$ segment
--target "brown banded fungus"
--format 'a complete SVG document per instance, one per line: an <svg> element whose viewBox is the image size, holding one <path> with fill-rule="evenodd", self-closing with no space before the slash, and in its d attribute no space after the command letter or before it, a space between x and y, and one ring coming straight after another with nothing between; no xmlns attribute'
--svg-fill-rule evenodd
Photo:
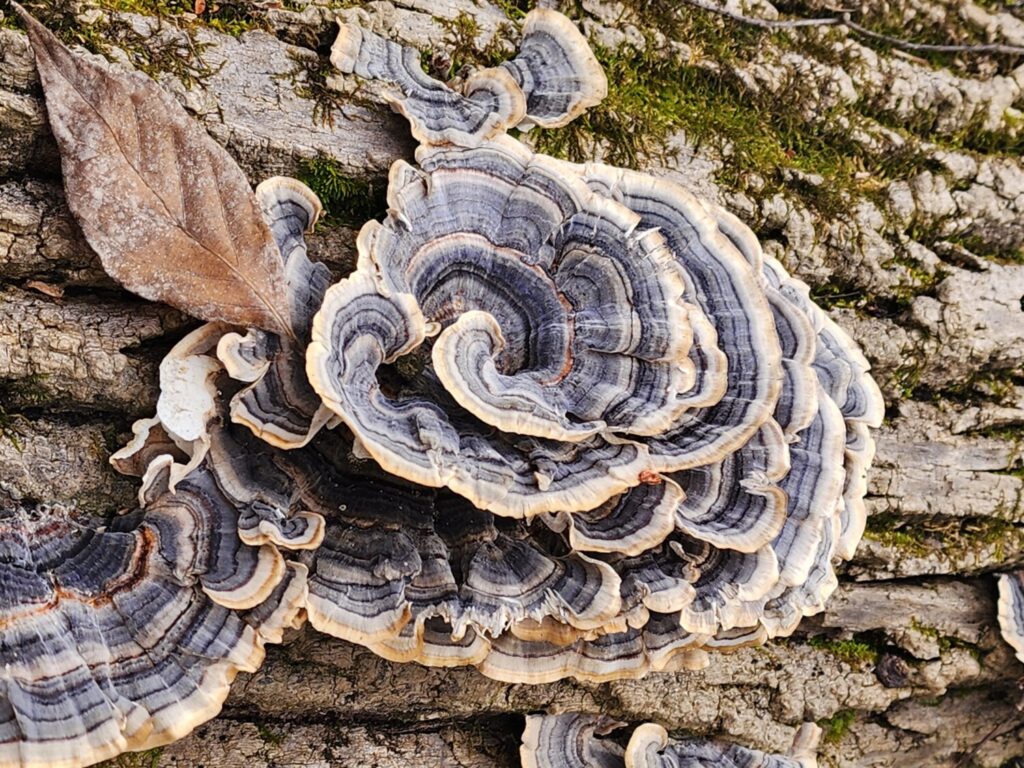
<svg viewBox="0 0 1024 768"><path fill-rule="evenodd" d="M774 755L734 745L699 739L671 740L662 726L652 723L643 724L633 730L624 746L607 736L626 725L602 716L574 713L547 716L537 715L528 716L520 750L522 768L681 768L690 766L704 768L817 768L816 752L821 731L815 724L807 723L797 730L792 746L787 755Z"/></svg>
<svg viewBox="0 0 1024 768"><path fill-rule="evenodd" d="M109 272L131 290L177 305L206 322L175 345L161 366L157 415L135 423L133 440L111 458L117 470L141 478L138 511L92 525L48 509L7 511L0 520L4 608L11 616L1 649L21 658L0 700L5 765L76 764L166 741L216 712L233 672L258 665L263 645L308 616L313 628L365 646L387 659L441 666L474 665L487 676L513 682L634 679L653 671L700 669L711 656L792 632L802 617L819 612L836 585L834 561L850 557L863 531L865 478L883 402L857 347L735 217L668 180L595 163L575 165L535 153L506 130L561 126L603 98L608 83L574 24L550 10L527 15L521 50L509 63L473 74L456 90L423 74L418 52L343 23L331 59L406 115L420 144L414 164L399 160L390 169L387 217L361 228L356 270L338 281L307 256L305 238L321 212L315 194L295 180L274 177L252 191L231 159L154 83L74 56L27 16L73 210ZM662 766L697 759L721 766L813 766L808 748L789 760L719 745L670 743L656 726L642 726L623 749L597 738L608 722L530 719L526 765ZM82 642L68 647L61 626Z"/></svg>

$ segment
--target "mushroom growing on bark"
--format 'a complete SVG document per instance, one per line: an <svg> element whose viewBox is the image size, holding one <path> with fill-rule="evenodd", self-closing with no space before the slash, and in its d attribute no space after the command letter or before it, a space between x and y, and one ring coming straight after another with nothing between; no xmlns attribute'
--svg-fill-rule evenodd
<svg viewBox="0 0 1024 768"><path fill-rule="evenodd" d="M339 281L307 256L305 238L322 210L314 193L295 180L276 176L252 190L229 156L152 81L77 57L26 15L73 211L109 273L127 288L208 321L177 343L161 365L157 415L134 424L134 439L111 459L117 470L141 478L138 511L94 524L54 508L5 510L0 519L6 649L15 673L0 696L0 754L10 765L79 764L174 739L218 710L234 671L255 669L265 644L301 622L392 659L441 666L472 665L497 680L538 683L569 677L601 682L706 666L712 651L728 651L792 632L802 617L819 612L836 585L834 560L850 557L863 530L865 478L883 402L860 351L737 218L670 181L597 163L576 165L535 153L505 131L563 125L603 98L608 84L582 34L560 13L535 9L524 20L521 50L510 62L470 75L458 91L422 72L418 52L343 23L331 59L341 71L359 76L408 119L420 145L413 164L399 159L390 169L387 218L361 228L356 270ZM803 730L791 759L705 742L669 742L657 725L640 726L624 748L600 738L610 721L574 715L528 720L524 765L660 766L701 759L708 765L813 766L813 728Z"/></svg>
<svg viewBox="0 0 1024 768"><path fill-rule="evenodd" d="M687 766L706 768L817 768L816 752L821 730L810 722L798 728L788 755L774 755L738 746L700 739L671 740L663 727L653 723L642 724L633 731L624 747L609 738L600 738L626 725L602 716L574 713L556 715L528 715L520 752L523 768L673 768Z"/></svg>
<svg viewBox="0 0 1024 768"><path fill-rule="evenodd" d="M1002 637L1013 649L1018 659L1024 664L1024 571L1017 571L1000 575L998 581L998 621Z"/></svg>

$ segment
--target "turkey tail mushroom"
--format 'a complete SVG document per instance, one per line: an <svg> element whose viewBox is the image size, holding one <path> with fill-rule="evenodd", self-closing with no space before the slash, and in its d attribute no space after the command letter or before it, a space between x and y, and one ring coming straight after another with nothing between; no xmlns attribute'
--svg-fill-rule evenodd
<svg viewBox="0 0 1024 768"><path fill-rule="evenodd" d="M570 20L558 12L536 8L525 17L519 54L499 66L474 72L465 80L459 92L428 76L421 67L419 51L387 40L359 26L339 20L339 33L331 49L331 62L340 72L374 80L388 104L408 119L414 137L423 145L451 144L472 148L500 135L512 127L527 128L537 125L547 128L561 127L607 96L607 79L584 37Z"/></svg>
<svg viewBox="0 0 1024 768"><path fill-rule="evenodd" d="M257 670L268 642L280 642L284 630L300 623L306 588L304 566L284 564L275 550L246 548L237 538L236 512L201 471L181 482L176 493L162 495L148 509L112 519L105 527L78 520L71 511L58 507L5 510L0 516L0 589L4 639L0 659L5 669L0 697L0 765L26 768L87 765L128 750L146 749L173 741L218 713L237 672Z"/></svg>
<svg viewBox="0 0 1024 768"><path fill-rule="evenodd" d="M486 676L511 683L635 679L652 672L703 669L711 657L791 633L803 617L819 612L837 584L834 560L850 557L864 530L866 477L884 404L862 352L736 217L665 179L595 163L574 165L535 153L505 133L511 128L562 126L605 97L608 82L579 30L560 13L536 9L526 16L520 53L509 61L465 78L460 92L425 75L418 52L343 22L330 58L339 70L372 80L421 141L413 163L398 159L389 171L387 216L358 232L356 270L333 286L326 266L309 260L305 239L322 211L317 195L292 178L272 177L252 192L232 160L153 83L76 57L27 16L72 210L109 273L125 287L208 320L177 343L161 363L157 415L135 422L132 441L110 459L119 471L141 478L140 509L99 526L54 508L0 513L0 585L5 673L0 694L0 765L76 765L171 740L217 712L237 671L257 668L265 646L302 622L393 660L446 667L472 664ZM624 748L603 736L618 723L586 715L529 718L521 755L527 768L653 768L697 762L710 767L813 768L817 730L802 728L789 758L701 740L671 741L657 724L638 727ZM1024 656L1024 582L1018 572L1000 580L1000 619L1006 639Z"/></svg>
<svg viewBox="0 0 1024 768"><path fill-rule="evenodd" d="M611 738L600 738L627 725L601 715L568 713L555 715L527 715L520 753L523 768L667 768L679 766L699 766L703 768L817 768L816 751L821 731L816 725L808 723L798 728L787 756L768 754L757 750L701 739L671 740L662 726L654 723L643 724L634 729L624 749Z"/></svg>
<svg viewBox="0 0 1024 768"><path fill-rule="evenodd" d="M998 581L998 621L1001 634L1004 640L1013 648L1018 659L1024 664L1024 571L1017 571L1000 575Z"/></svg>

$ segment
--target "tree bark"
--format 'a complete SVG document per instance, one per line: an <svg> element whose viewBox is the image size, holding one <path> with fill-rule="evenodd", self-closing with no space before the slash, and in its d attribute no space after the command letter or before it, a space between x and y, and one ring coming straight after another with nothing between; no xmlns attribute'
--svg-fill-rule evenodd
<svg viewBox="0 0 1024 768"><path fill-rule="evenodd" d="M505 685L466 669L444 670L385 662L364 649L305 630L270 652L260 672L238 678L221 717L163 751L118 759L123 766L378 766L494 768L518 765L517 746L525 712L598 711L632 723L655 720L678 732L709 734L765 749L784 750L798 724L812 719L824 725L823 766L1003 766L1024 755L1024 719L1016 707L1022 667L998 636L993 573L1024 566L1024 259L1024 171L1018 139L1024 67L1004 60L945 68L914 57L878 51L834 28L767 37L759 52L736 54L684 46L701 67L725 71L752 94L791 98L800 131L841 122L880 158L913 140L919 154L874 186L843 191L843 206L826 210L815 190L833 181L800 169L776 169L781 185L734 182L728 143L675 135L676 162L644 161L741 214L772 252L832 305L831 314L863 345L890 406L870 479L870 529L823 615L805 620L793 638L715 658L709 669L606 684ZM12 500L73 502L89 512L113 512L132 503L136 488L106 465L136 419L154 411L158 360L193 323L178 312L133 298L106 277L64 204L56 154L25 36L0 28L0 493ZM332 36L333 13L316 1L261 15L266 28L235 37L143 16L124 16L140 45L187 39L197 76L147 54L165 84L233 154L254 184L271 174L303 174L313 160L382 188L391 161L412 156L413 144L403 121L374 102L370 89L328 98L323 90L323 43ZM401 0L342 11L395 38L452 55L451 21L466 13L476 22L475 44L482 49L509 18L487 2ZM982 5L913 1L891 5L901 19L934 20L944 29L984 29L995 42L1022 43L1024 23ZM657 46L657 33L628 7L582 2L584 29L604 46ZM330 220L312 238L312 252L342 274L352 258L355 232ZM814 2L785 5L792 14L814 14ZM772 15L771 5L751 3L750 14ZM998 151L987 152L974 138L988 136Z"/></svg>

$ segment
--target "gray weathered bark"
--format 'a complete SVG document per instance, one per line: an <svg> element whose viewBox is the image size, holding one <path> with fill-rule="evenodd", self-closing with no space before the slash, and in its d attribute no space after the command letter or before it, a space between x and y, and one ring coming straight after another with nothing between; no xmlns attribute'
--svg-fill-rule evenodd
<svg viewBox="0 0 1024 768"><path fill-rule="evenodd" d="M883 156L924 137L917 159L872 189L847 190L841 207L826 212L806 202L804 191L828 181L794 169L774 192L755 179L743 189L718 181L730 164L728 148L678 135L679 162L661 169L733 209L758 230L767 248L823 296L841 297L831 312L864 346L891 405L871 477L869 531L826 612L805 622L794 638L716 658L708 670L600 685L567 682L533 687L499 684L469 670L438 670L388 663L359 648L306 631L271 652L262 671L239 679L220 719L138 764L177 766L514 766L522 713L578 709L782 750L803 720L825 723L825 766L999 766L1024 754L1024 719L1015 707L1022 667L997 635L992 573L1024 564L1024 262L1024 171L1018 139L1024 66L999 74L937 68L917 58L873 51L839 31L769 39L755 54L716 59L717 52L690 50L703 65L727 69L751 92L795 99L792 111L807 126L843 119L868 152ZM177 312L124 295L103 273L65 207L55 152L25 37L7 28L0 31L0 355L0 493L13 499L72 501L92 512L131 505L134 488L105 464L133 420L154 410L158 359L191 323ZM201 28L192 31L207 70L187 89L170 73L162 80L236 157L253 182L271 174L296 174L311 158L330 159L343 174L380 181L391 161L413 151L406 127L363 92L324 104L313 99L321 57L292 43L329 38L332 13L314 1L301 12L269 10L271 30L229 37ZM370 2L359 13L363 23L423 47L444 48L444 21L465 12L477 20L480 46L508 19L485 2ZM1024 43L1024 22L977 5L910 0L891 6L897 16L984 28L995 40ZM626 8L583 2L588 33L606 46L655 44ZM340 269L350 261L354 232L329 225L313 237L313 251ZM186 33L144 17L129 17L142 40L173 39ZM999 154L959 148L968 132L1003 138ZM752 13L773 13L769 5L752 3ZM811 13L813 2L789 10Z"/></svg>

